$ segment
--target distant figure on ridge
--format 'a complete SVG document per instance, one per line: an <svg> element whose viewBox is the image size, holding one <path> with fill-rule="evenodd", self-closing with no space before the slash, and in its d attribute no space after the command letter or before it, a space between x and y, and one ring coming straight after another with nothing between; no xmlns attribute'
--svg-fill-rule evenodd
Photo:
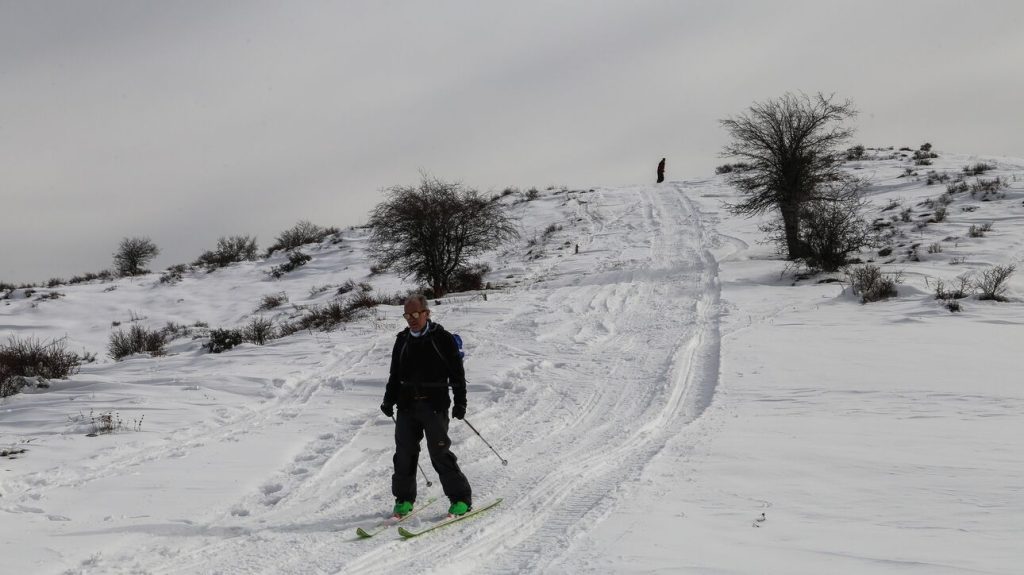
<svg viewBox="0 0 1024 575"><path fill-rule="evenodd" d="M666 159L662 158L658 165L657 170L657 183L662 183L664 180L664 175Z"/></svg>

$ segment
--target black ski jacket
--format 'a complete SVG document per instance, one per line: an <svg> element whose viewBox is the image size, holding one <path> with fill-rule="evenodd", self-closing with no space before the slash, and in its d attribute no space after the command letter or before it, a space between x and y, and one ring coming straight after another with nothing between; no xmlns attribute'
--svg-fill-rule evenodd
<svg viewBox="0 0 1024 575"><path fill-rule="evenodd" d="M452 402L447 388L451 387L455 405L465 406L467 401L464 367L452 334L436 323L428 322L425 334L413 338L408 327L397 335L391 358L390 372L383 403L390 405L398 404L399 409L411 407L413 400L427 400L435 411L447 411Z"/></svg>

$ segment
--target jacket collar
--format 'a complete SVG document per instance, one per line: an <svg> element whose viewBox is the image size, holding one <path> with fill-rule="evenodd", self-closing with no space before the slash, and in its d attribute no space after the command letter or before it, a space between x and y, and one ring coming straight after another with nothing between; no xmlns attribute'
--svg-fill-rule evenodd
<svg viewBox="0 0 1024 575"><path fill-rule="evenodd" d="M428 334L436 329L436 324L428 319L428 320L424 328L421 332L414 332L411 328L407 328L408 333L413 337L420 337L424 336Z"/></svg>

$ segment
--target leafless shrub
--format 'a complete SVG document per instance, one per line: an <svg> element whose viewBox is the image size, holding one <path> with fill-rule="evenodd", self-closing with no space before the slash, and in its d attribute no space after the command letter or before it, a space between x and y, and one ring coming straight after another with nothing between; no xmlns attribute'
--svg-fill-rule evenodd
<svg viewBox="0 0 1024 575"><path fill-rule="evenodd" d="M752 164L743 162L738 162L734 163L721 165L716 168L716 174L727 174L735 172L744 172L753 168Z"/></svg>
<svg viewBox="0 0 1024 575"><path fill-rule="evenodd" d="M1015 271L1015 265L997 265L981 272L974 284L979 293L979 299L983 300L1006 301L1005 294L1008 288L1006 283L1009 278Z"/></svg>
<svg viewBox="0 0 1024 575"><path fill-rule="evenodd" d="M256 311L268 311L276 308L289 301L286 293L282 291L274 294L270 294L263 296L259 306Z"/></svg>
<svg viewBox="0 0 1024 575"><path fill-rule="evenodd" d="M278 328L278 335L282 338L290 336L306 328L303 327L300 319L300 321L287 321L280 324Z"/></svg>
<svg viewBox="0 0 1024 575"><path fill-rule="evenodd" d="M242 339L247 342L253 343L257 345L265 345L266 342L275 338L275 329L272 321L258 316L251 319L249 323L241 330Z"/></svg>
<svg viewBox="0 0 1024 575"><path fill-rule="evenodd" d="M220 353L229 350L245 341L242 330L219 328L210 331L209 340L206 347L210 353Z"/></svg>
<svg viewBox="0 0 1024 575"><path fill-rule="evenodd" d="M930 219L931 223L938 223L942 222L946 219L947 213L947 208L943 205L939 205L941 206L936 207Z"/></svg>
<svg viewBox="0 0 1024 575"><path fill-rule="evenodd" d="M976 176L984 173L989 170L996 169L994 165L982 162L978 162L973 165L963 166L963 173L967 175Z"/></svg>
<svg viewBox="0 0 1024 575"><path fill-rule="evenodd" d="M138 418L135 418L128 422L124 421L119 412L111 410L97 414L91 410L89 417L91 432L86 436L93 437L104 434L111 434L120 431L141 431L144 418L144 414Z"/></svg>
<svg viewBox="0 0 1024 575"><path fill-rule="evenodd" d="M138 324L133 324L127 331L119 329L111 334L108 345L108 353L113 359L118 360L128 356L143 353L148 353L154 356L159 356L165 353L166 338L161 331L149 330Z"/></svg>
<svg viewBox="0 0 1024 575"><path fill-rule="evenodd" d="M355 290L358 286L356 282L350 279L338 286L336 293L338 295L343 295Z"/></svg>
<svg viewBox="0 0 1024 575"><path fill-rule="evenodd" d="M969 229L968 236L973 238L984 237L988 231L991 231L992 227L992 223L986 223L980 226L972 224Z"/></svg>
<svg viewBox="0 0 1024 575"><path fill-rule="evenodd" d="M492 269L486 264L475 264L460 269L455 275L453 282L451 291L455 292L474 291L483 289L484 283L483 279Z"/></svg>
<svg viewBox="0 0 1024 575"><path fill-rule="evenodd" d="M970 191L970 186L966 182L961 180L957 182L951 183L947 185L947 193L951 194L964 193Z"/></svg>
<svg viewBox="0 0 1024 575"><path fill-rule="evenodd" d="M299 329L318 329L324 331L328 331L334 328L340 324L350 322L354 315L353 310L346 306L343 301L337 299L329 302L321 306L315 306L308 309L306 313L298 322Z"/></svg>
<svg viewBox="0 0 1024 575"><path fill-rule="evenodd" d="M353 312L363 309L371 309L377 307L379 304L377 298L367 291L358 291L346 302L346 308Z"/></svg>
<svg viewBox="0 0 1024 575"><path fill-rule="evenodd" d="M385 305L400 306L404 304L410 292L408 293L395 292L391 294L381 294L375 297L380 305ZM419 289L414 291L419 292Z"/></svg>
<svg viewBox="0 0 1024 575"><path fill-rule="evenodd" d="M802 228L801 232L804 255L801 259L811 268L834 272L849 263L851 255L878 243L871 227L861 216L866 204L855 185L849 188L822 195L815 199L804 203L801 212Z"/></svg>
<svg viewBox="0 0 1024 575"><path fill-rule="evenodd" d="M175 284L179 282L183 279L183 275L192 269L187 264L178 264L168 268L161 276L159 281L163 284Z"/></svg>
<svg viewBox="0 0 1024 575"><path fill-rule="evenodd" d="M92 272L72 277L68 282L69 284L74 285L98 280L103 281L110 281L113 277L113 273L109 270L105 270L97 273L92 273Z"/></svg>
<svg viewBox="0 0 1024 575"><path fill-rule="evenodd" d="M272 267L268 273L275 278L279 279L287 273L291 272L305 264L312 259L309 255L303 253L300 251L296 250L288 253L288 262Z"/></svg>
<svg viewBox="0 0 1024 575"><path fill-rule="evenodd" d="M268 250L268 256L279 250L291 250L306 244L323 242L329 236L341 232L338 228L331 227L327 228L321 227L305 220L303 220L290 229L283 232L276 238L276 242Z"/></svg>
<svg viewBox="0 0 1024 575"><path fill-rule="evenodd" d="M562 230L564 228L558 224L550 224L544 231L542 236L545 242L546 241L557 232Z"/></svg>
<svg viewBox="0 0 1024 575"><path fill-rule="evenodd" d="M336 298L322 305L306 308L303 315L296 320L282 324L279 328L279 333L282 338L302 330L314 330L329 331L344 323L348 323L360 317L360 312L382 305L402 305L408 294L395 293L390 295L384 294L374 295L367 289L369 285L361 284L360 289L347 298Z"/></svg>
<svg viewBox="0 0 1024 575"><path fill-rule="evenodd" d="M853 295L861 295L862 303L874 302L897 296L896 285L902 282L902 273L884 274L879 267L869 264L857 267L850 268L847 273Z"/></svg>
<svg viewBox="0 0 1024 575"><path fill-rule="evenodd" d="M947 290L945 284L942 280L937 280L935 287L935 299L950 300L962 299L968 297L974 293L974 283L971 274L965 273L957 277L951 288Z"/></svg>
<svg viewBox="0 0 1024 575"><path fill-rule="evenodd" d="M193 264L197 267L203 267L211 272L217 269L222 268L234 263L245 261L252 261L258 259L258 247L254 236L242 235L244 236L219 237L216 249L211 251L204 252Z"/></svg>
<svg viewBox="0 0 1024 575"><path fill-rule="evenodd" d="M972 198L980 194L982 201L989 201L991 197L998 197L998 191L1009 184L999 177L989 180L982 178L978 178L976 182L970 186L970 191Z"/></svg>
<svg viewBox="0 0 1024 575"><path fill-rule="evenodd" d="M164 337L165 341L170 341L180 337L185 337L190 335L191 331L189 327L184 325L178 324L172 321L170 321L160 330Z"/></svg>
<svg viewBox="0 0 1024 575"><path fill-rule="evenodd" d="M56 339L46 343L32 337L21 339L11 335L6 344L0 346L0 398L19 393L23 384L15 382L15 378L24 377L41 377L45 379L65 379L78 372L85 358L77 354L66 350L67 338Z"/></svg>
<svg viewBox="0 0 1024 575"><path fill-rule="evenodd" d="M339 296L343 296L351 292L356 289L359 285L354 281L349 279L340 285L338 285L338 290L334 293Z"/></svg>

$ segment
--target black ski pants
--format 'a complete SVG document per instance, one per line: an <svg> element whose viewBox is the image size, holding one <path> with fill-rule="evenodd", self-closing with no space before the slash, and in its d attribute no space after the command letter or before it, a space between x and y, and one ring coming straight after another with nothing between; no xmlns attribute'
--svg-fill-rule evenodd
<svg viewBox="0 0 1024 575"><path fill-rule="evenodd" d="M417 484L417 465L421 441L426 435L427 447L432 464L439 477L444 493L452 502L463 501L472 506L470 485L457 463L457 458L450 450L451 443L448 434L449 420L447 411L435 411L427 400L414 400L409 408L398 408L395 431L396 451L393 459L394 465L394 473L392 477L392 493L398 501L415 501Z"/></svg>

